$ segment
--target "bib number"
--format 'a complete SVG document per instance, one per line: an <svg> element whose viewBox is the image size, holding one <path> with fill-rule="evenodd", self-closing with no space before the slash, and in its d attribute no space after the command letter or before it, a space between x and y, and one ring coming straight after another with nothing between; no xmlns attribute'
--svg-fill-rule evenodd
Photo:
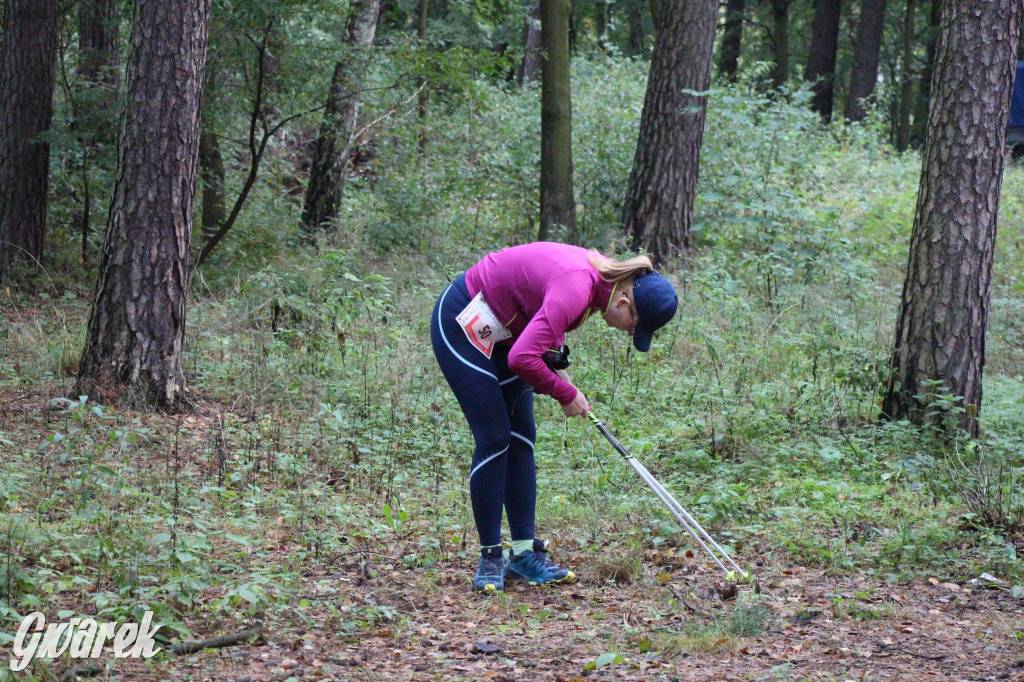
<svg viewBox="0 0 1024 682"><path fill-rule="evenodd" d="M456 318L471 344L490 359L495 343L512 337L512 333L499 322L484 300L481 293L478 293Z"/></svg>

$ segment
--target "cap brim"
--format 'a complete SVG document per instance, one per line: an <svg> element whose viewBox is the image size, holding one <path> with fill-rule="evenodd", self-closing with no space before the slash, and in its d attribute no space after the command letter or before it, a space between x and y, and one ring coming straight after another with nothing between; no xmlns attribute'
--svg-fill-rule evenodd
<svg viewBox="0 0 1024 682"><path fill-rule="evenodd" d="M647 352L652 344L653 332L648 331L640 325L637 325L632 338L633 344L636 349L641 352Z"/></svg>

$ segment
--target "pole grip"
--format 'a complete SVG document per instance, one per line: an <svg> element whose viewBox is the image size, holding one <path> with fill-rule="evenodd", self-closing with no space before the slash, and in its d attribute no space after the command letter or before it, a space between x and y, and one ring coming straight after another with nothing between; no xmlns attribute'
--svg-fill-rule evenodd
<svg viewBox="0 0 1024 682"><path fill-rule="evenodd" d="M592 410L587 415L595 425L599 431L619 453L625 460L633 459L633 457L611 432L599 421Z"/></svg>

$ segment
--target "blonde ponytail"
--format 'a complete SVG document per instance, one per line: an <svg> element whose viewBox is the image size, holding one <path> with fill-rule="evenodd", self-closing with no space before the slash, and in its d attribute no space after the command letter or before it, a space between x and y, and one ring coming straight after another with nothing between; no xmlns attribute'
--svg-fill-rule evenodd
<svg viewBox="0 0 1024 682"><path fill-rule="evenodd" d="M623 261L610 260L596 251L592 251L588 259L604 281L619 283L654 270L652 261L646 256L636 256Z"/></svg>

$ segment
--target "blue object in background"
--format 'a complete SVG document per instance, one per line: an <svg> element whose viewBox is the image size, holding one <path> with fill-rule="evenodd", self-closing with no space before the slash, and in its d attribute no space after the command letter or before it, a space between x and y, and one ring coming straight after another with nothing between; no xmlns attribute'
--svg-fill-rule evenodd
<svg viewBox="0 0 1024 682"><path fill-rule="evenodd" d="M1019 60L1016 66L1016 74L1013 87L1011 99L1010 113L1008 127L1011 128L1024 128L1024 60Z"/></svg>

